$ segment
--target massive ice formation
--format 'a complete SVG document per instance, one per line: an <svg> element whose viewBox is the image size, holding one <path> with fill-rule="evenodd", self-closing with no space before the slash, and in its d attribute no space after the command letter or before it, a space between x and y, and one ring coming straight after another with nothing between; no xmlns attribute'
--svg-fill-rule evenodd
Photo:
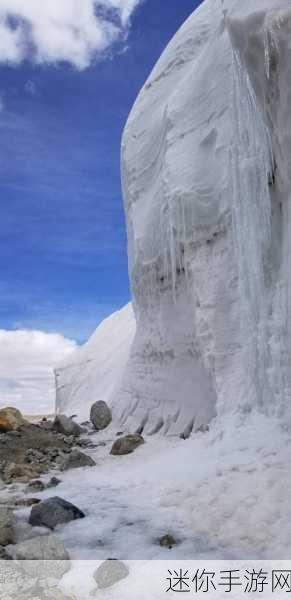
<svg viewBox="0 0 291 600"><path fill-rule="evenodd" d="M126 426L152 433L158 431L170 433L187 432L219 414L256 409L286 417L289 405L291 380L289 360L290 347L290 223L291 92L290 59L291 10L289 0L206 0L182 27L166 49L140 93L127 122L122 141L122 172L125 208L127 219L129 266L137 328L126 367L124 359L113 393L108 394L116 418ZM70 382L70 366L60 374L59 388L67 391L58 395L60 405L70 404L70 397L75 397L74 406L101 398L99 376L94 373L97 364L94 346L91 367L78 366L78 376Z"/></svg>

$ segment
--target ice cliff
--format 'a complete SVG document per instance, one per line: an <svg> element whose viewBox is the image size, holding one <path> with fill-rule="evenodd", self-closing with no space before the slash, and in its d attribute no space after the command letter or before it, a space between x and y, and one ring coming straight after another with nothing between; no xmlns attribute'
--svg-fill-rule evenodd
<svg viewBox="0 0 291 600"><path fill-rule="evenodd" d="M92 339L56 372L58 409L86 415L90 404L97 399L107 399L112 406L115 418L122 426L148 433L189 433L218 415L256 410L288 420L291 379L290 357L290 255L291 93L290 59L291 11L290 0L205 0L180 29L166 49L140 93L128 119L122 142L122 180L127 221L129 266L136 323L128 308L112 317L98 328Z"/></svg>

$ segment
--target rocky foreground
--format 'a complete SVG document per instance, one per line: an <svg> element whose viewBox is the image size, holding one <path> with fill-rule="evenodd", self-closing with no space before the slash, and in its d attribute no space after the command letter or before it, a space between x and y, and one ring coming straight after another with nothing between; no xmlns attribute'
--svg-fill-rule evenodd
<svg viewBox="0 0 291 600"><path fill-rule="evenodd" d="M61 472L82 467L94 467L96 463L89 454L83 451L96 448L105 442L92 442L92 434L105 429L110 424L112 419L110 410L104 402L98 401L91 407L90 420L80 426L70 417L59 415L53 420L44 419L37 423L28 423L17 409L9 408L0 410L0 559L39 560L69 560L69 554L63 544L53 533L58 524L64 524L76 519L84 519L86 516L81 508L74 506L68 499L57 496L42 500L36 495L48 488L57 487L61 480ZM120 456L133 452L144 440L142 436L137 434L124 435L120 431L110 450L111 455ZM21 507L31 507L28 522L20 524L16 521L14 512Z"/></svg>

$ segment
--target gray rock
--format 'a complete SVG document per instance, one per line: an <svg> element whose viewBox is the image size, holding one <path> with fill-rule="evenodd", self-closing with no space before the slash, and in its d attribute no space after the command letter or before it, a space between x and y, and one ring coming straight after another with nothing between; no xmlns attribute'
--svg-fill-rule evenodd
<svg viewBox="0 0 291 600"><path fill-rule="evenodd" d="M5 560L13 560L11 556L8 554L3 546L0 546L0 561Z"/></svg>
<svg viewBox="0 0 291 600"><path fill-rule="evenodd" d="M53 529L59 524L69 522L73 520L85 517L84 513L71 503L59 497L53 497L43 501L31 509L29 520L30 525L35 526L44 526Z"/></svg>
<svg viewBox="0 0 291 600"><path fill-rule="evenodd" d="M111 411L106 402L101 400L94 403L91 408L90 415L90 419L94 427L97 431L105 429L111 423L112 419L112 415Z"/></svg>
<svg viewBox="0 0 291 600"><path fill-rule="evenodd" d="M26 562L22 564L22 568L32 577L37 577L38 581L43 580L45 581L53 577L53 582L61 578L70 568L70 559L69 554L61 541L54 535L45 535L36 537L16 545L15 550L15 559Z"/></svg>
<svg viewBox="0 0 291 600"><path fill-rule="evenodd" d="M104 589L112 586L123 579L125 579L129 574L129 570L126 565L122 562L118 560L106 560L100 565L94 574L94 578L97 584L99 589Z"/></svg>
<svg viewBox="0 0 291 600"><path fill-rule="evenodd" d="M7 507L0 507L0 546L6 546L14 543L15 535L15 519L12 510Z"/></svg>
<svg viewBox="0 0 291 600"><path fill-rule="evenodd" d="M73 450L64 460L62 466L62 470L66 470L74 468L85 467L90 466L88 467L94 466L96 465L95 461L89 456L86 454L78 450Z"/></svg>
<svg viewBox="0 0 291 600"><path fill-rule="evenodd" d="M74 436L79 436L82 432L82 428L70 418L64 415L57 415L55 418L53 425L53 429L59 433L69 436L73 435Z"/></svg>
<svg viewBox="0 0 291 600"><path fill-rule="evenodd" d="M137 434L129 434L119 438L115 441L113 445L110 453L113 455L123 455L132 453L137 447L144 443L144 439L141 435Z"/></svg>
<svg viewBox="0 0 291 600"><path fill-rule="evenodd" d="M62 542L53 534L36 537L18 544L15 546L15 558L19 560L69 560L69 554Z"/></svg>

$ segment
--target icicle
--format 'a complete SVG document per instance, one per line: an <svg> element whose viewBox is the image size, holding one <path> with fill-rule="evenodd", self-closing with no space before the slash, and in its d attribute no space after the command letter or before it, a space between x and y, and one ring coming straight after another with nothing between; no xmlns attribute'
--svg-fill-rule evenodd
<svg viewBox="0 0 291 600"><path fill-rule="evenodd" d="M267 29L266 30L264 36L264 50L265 68L265 72L268 80L269 78L270 80L270 44L269 33Z"/></svg>
<svg viewBox="0 0 291 600"><path fill-rule="evenodd" d="M234 87L233 102L233 125L234 137L230 156L232 180L232 213L235 244L238 262L239 280L243 316L242 320L243 334L246 345L245 362L247 401L261 404L266 402L267 388L266 384L267 358L267 349L266 332L267 328L266 285L264 270L267 251L269 247L271 236L271 202L267 176L272 170L272 155L269 137L248 73L241 63L239 54L234 50L233 55Z"/></svg>

